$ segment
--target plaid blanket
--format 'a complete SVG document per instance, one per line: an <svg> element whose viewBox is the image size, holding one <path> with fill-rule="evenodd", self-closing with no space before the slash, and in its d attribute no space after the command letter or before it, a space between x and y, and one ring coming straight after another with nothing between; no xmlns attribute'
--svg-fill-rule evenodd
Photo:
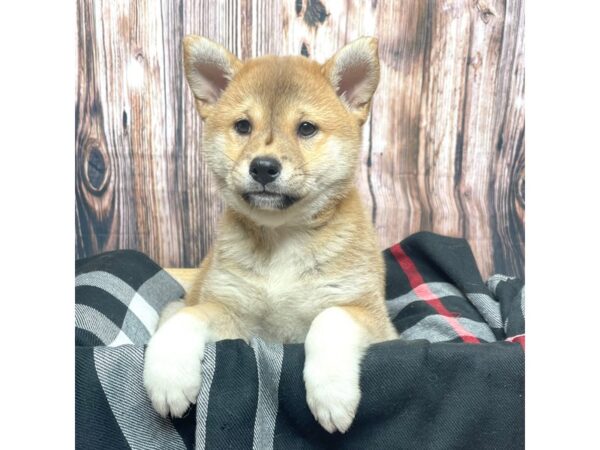
<svg viewBox="0 0 600 450"><path fill-rule="evenodd" d="M156 327L160 310L169 302L185 294L181 286L163 270L143 254L133 251L115 251L80 260L76 264L76 447L83 449L267 449L271 448L440 449L468 448L518 449L524 446L524 301L522 281L498 274L483 283L467 242L424 232L416 234L384 251L387 273L386 297L389 313L402 339L374 345L368 351L361 369L362 398L355 421L347 434L329 434L318 425L307 407L302 376L304 350L301 344L281 345L254 339L250 346L239 340L225 340L207 346L203 366L203 382L198 402L183 419L163 419L153 409L142 385L144 346Z"/></svg>

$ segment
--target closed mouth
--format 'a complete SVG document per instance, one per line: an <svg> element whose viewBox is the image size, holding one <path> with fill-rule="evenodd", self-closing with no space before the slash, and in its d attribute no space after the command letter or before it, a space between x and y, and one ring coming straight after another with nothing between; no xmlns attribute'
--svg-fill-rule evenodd
<svg viewBox="0 0 600 450"><path fill-rule="evenodd" d="M263 209L279 209L281 210L286 209L299 200L299 198L284 194L262 191L257 192L249 192L242 194L242 198L249 204L255 207Z"/></svg>

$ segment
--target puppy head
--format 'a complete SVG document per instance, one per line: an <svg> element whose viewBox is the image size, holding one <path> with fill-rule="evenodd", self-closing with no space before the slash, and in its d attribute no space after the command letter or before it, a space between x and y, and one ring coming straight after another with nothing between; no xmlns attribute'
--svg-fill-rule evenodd
<svg viewBox="0 0 600 450"><path fill-rule="evenodd" d="M309 220L337 199L342 198L353 183L358 163L361 143L361 126L367 117L371 99L379 81L379 67L376 38L361 38L344 47L322 65L302 57L262 57L242 62L218 44L199 36L187 36L184 40L184 62L186 77L196 100L196 107L204 122L203 147L207 163L214 175L228 205L261 225L276 226Z"/></svg>

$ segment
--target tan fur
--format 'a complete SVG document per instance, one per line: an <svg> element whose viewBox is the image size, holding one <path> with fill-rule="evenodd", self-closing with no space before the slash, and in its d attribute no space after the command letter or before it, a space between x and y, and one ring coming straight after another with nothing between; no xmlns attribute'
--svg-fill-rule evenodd
<svg viewBox="0 0 600 450"><path fill-rule="evenodd" d="M389 321L384 302L384 266L371 225L364 213L356 190L352 189L346 197L328 211L324 219L317 218L312 226L284 226L274 229L258 226L232 210L226 212L213 252L202 267L202 272L186 301L188 305L200 304L208 300L220 302L233 312L239 325L238 337L248 340L255 335L277 342L302 342L314 317L325 308L333 306L353 306L356 319L368 325L375 341L395 338L395 333Z"/></svg>
<svg viewBox="0 0 600 450"><path fill-rule="evenodd" d="M366 119L371 99L379 78L376 39L363 38L347 46L322 65L302 57L262 57L243 62L216 44L195 35L184 39L184 64L188 81L196 98L196 107L204 121L203 146L206 161L216 179L227 206L213 249L202 264L198 278L185 300L187 306L174 314L195 316L209 331L211 339L240 338L248 341L254 336L280 343L304 342L316 317L322 317L311 336L311 342L327 334L328 327L335 331L336 319L356 341L346 357L353 378L346 380L358 392L358 365L363 351L369 344L398 337L388 317L384 300L384 264L371 223L365 212L355 185L361 142L361 126ZM310 345L305 373L309 406L321 424L330 431L348 429L358 403L359 393L347 399L341 392L339 401L349 413L345 416L328 410L335 397L320 391L335 374L319 374L320 360L336 353L334 339L329 343ZM271 186L272 192L300 198L286 209L252 206L241 195L257 185L249 175L249 163L257 156L272 156L282 163L281 175ZM297 129L304 120L318 125L318 132L310 138L299 137ZM253 131L247 136L234 131L234 123L242 118L251 121ZM149 378L149 390L159 385L160 373ZM340 322L354 321L358 328L351 326ZM162 403L156 408L168 411L168 406Z"/></svg>
<svg viewBox="0 0 600 450"><path fill-rule="evenodd" d="M242 63L226 52L236 73L216 104L208 104L198 98L197 109L205 120L204 147L209 165L215 174L229 207L225 213L213 251L203 264L197 283L186 299L187 304L201 303L208 297L227 305L240 319L239 337L247 339L255 334L282 342L302 342L313 317L329 306L350 305L363 307L380 323L375 332L380 340L395 336L384 307L383 262L371 224L366 216L354 183L361 142L360 126L368 113L369 100L360 103L361 114L346 106L329 79L336 56L323 65L302 57L262 57ZM306 195L305 199L283 211L260 211L246 204L239 196L251 160L256 156L265 154L279 158L289 174L286 190ZM296 126L305 119L317 122L320 131L309 143L296 137ZM193 69L190 63L195 48L205 38L187 37L184 43L188 80ZM232 128L236 119L250 117L254 128L250 138L238 136ZM369 99L377 84L379 66L375 58L375 72L367 93ZM376 53L376 39L364 39L362 43ZM331 151L326 148L333 142L339 150Z"/></svg>

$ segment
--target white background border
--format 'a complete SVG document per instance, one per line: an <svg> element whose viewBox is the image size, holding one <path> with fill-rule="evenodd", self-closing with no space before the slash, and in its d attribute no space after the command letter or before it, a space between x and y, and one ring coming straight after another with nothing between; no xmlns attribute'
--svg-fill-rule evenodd
<svg viewBox="0 0 600 450"><path fill-rule="evenodd" d="M0 8L0 208L1 307L0 312L0 396L3 411L0 438L0 448L49 448L66 449L74 447L74 218L75 197L74 192L74 117L76 78L76 3L72 1L28 1L4 2Z"/></svg>
<svg viewBox="0 0 600 450"><path fill-rule="evenodd" d="M0 390L4 413L1 440L4 448L72 448L74 444L74 355L73 316L74 216L74 114L76 82L76 2L25 1L4 3L0 10L0 152L1 238L2 285ZM527 337L526 430L528 448L587 448L598 443L600 359L597 336L600 322L599 268L600 196L600 73L598 61L600 52L600 8L596 2L556 2L528 0L526 14L526 216Z"/></svg>

